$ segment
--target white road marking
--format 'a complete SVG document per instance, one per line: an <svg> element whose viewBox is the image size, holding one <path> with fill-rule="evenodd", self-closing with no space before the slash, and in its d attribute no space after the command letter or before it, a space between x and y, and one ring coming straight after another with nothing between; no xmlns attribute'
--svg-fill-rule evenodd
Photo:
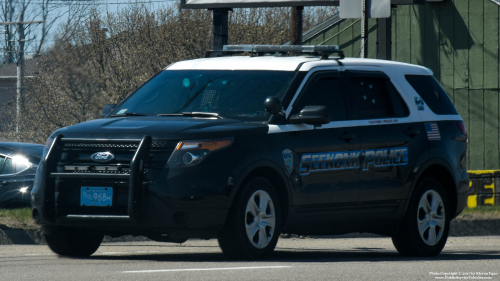
<svg viewBox="0 0 500 281"><path fill-rule="evenodd" d="M146 273L165 272L171 272L192 271L207 271L228 270L238 270L259 269L276 269L285 268L289 268L292 266L257 266L255 267L241 267L219 268L203 268L181 269L176 269L154 270L150 270L128 271L124 271L121 273Z"/></svg>
<svg viewBox="0 0 500 281"><path fill-rule="evenodd" d="M158 253L161 251L129 251L125 252L103 252L98 254L113 255L127 254L136 253Z"/></svg>

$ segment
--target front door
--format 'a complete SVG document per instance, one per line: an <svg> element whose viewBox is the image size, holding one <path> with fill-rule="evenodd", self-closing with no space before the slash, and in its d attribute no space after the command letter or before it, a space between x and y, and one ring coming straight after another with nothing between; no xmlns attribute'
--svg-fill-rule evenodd
<svg viewBox="0 0 500 281"><path fill-rule="evenodd" d="M15 169L14 164L12 158L0 155L0 207L7 207L12 202L12 198L15 197L13 193L16 192L16 184Z"/></svg>
<svg viewBox="0 0 500 281"><path fill-rule="evenodd" d="M307 83L294 104L290 115L298 113L307 105L322 105L327 106L330 112L331 122L320 126L309 126L309 130L298 130L290 135L293 139L294 147L293 151L298 155L299 174L294 183L296 191L293 198L293 205L297 206L297 219L312 226L319 226L323 228L334 227L334 225L322 224L343 218L348 220L350 215L354 215L358 203L359 189L357 184L360 166L360 132L356 121L348 121L340 83L339 71L318 71L310 76Z"/></svg>

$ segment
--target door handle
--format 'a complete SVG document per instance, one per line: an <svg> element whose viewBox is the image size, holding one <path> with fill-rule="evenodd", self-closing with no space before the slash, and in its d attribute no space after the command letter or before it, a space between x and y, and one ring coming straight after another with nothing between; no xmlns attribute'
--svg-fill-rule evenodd
<svg viewBox="0 0 500 281"><path fill-rule="evenodd" d="M0 181L0 186L6 185L8 183L5 181Z"/></svg>
<svg viewBox="0 0 500 281"><path fill-rule="evenodd" d="M415 128L410 127L404 131L404 135L405 134L409 136L412 138L419 134L420 134L420 130Z"/></svg>
<svg viewBox="0 0 500 281"><path fill-rule="evenodd" d="M346 131L344 131L341 135L340 133L339 139L341 139L347 142L349 142L351 140L356 138L355 134L353 133L349 133Z"/></svg>

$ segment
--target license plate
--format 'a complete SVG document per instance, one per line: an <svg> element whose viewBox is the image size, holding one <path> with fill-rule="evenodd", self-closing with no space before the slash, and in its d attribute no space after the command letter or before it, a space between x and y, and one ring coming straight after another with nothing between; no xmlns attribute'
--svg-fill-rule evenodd
<svg viewBox="0 0 500 281"><path fill-rule="evenodd" d="M113 191L113 187L94 187L83 186L81 189L81 198L80 202L81 206L112 206Z"/></svg>

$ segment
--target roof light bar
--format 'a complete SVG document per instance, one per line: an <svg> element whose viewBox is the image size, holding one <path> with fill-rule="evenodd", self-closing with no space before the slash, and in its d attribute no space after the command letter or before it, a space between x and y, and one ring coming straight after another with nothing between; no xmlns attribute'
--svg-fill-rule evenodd
<svg viewBox="0 0 500 281"><path fill-rule="evenodd" d="M299 53L332 53L339 52L339 48L338 45L253 45L244 44L240 45L223 45L223 51L228 52L243 52L266 53L286 53L290 52Z"/></svg>

